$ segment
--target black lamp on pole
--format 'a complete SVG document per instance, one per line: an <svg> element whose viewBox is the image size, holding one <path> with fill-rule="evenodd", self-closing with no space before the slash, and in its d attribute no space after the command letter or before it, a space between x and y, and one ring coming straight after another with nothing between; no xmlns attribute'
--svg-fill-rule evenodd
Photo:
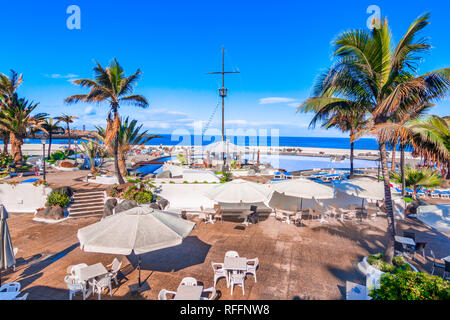
<svg viewBox="0 0 450 320"><path fill-rule="evenodd" d="M43 154L42 158L43 168L43 179L46 180L46 173L45 156L45 146L47 139L44 137L41 138L41 143L43 147Z"/></svg>

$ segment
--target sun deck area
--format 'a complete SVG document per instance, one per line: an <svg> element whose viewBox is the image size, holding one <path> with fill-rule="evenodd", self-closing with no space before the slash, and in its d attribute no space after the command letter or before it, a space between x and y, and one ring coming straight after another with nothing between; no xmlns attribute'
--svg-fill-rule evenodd
<svg viewBox="0 0 450 320"><path fill-rule="evenodd" d="M236 250L242 258L259 258L259 266L256 283L250 274L245 281L245 296L238 287L232 297L224 279L219 280L216 287L219 300L240 299L304 299L308 300L345 299L345 285L347 281L365 284L365 277L358 270L357 265L364 256L385 251L387 222L386 218L382 216L375 221L367 220L363 223L332 220L327 224L321 224L316 220L303 220L303 226L281 223L270 217L258 224L245 227L239 222L226 221L213 224L200 223L181 245L171 248L142 255L142 279L145 284L140 294L134 291L138 279L137 258L132 256L124 257L118 286L113 286L112 295L103 294L101 299L157 299L160 289L176 290L183 277L194 277L206 287L213 287L213 273L211 262L223 262L225 251ZM114 255L91 253L80 250L77 229L99 221L100 218L69 219L57 224L44 224L32 220L33 214L12 214L8 221L14 246L19 249L16 256L17 264L15 271L2 272L3 282L21 282L22 292L28 292L30 300L51 299L69 299L69 294L64 279L68 266L83 263L90 265L100 262L107 266L114 259ZM398 232L414 231L418 240L428 243L435 253L439 257L447 253L450 246L450 238L446 235L428 227L419 221L409 218L397 223ZM432 261L417 254L417 259L411 263L422 271L430 272ZM78 293L73 299L83 299ZM95 294L88 299L97 299Z"/></svg>

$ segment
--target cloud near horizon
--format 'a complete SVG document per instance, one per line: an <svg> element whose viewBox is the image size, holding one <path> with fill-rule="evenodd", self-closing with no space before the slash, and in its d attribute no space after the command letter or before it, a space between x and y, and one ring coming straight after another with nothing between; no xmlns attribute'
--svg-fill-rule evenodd
<svg viewBox="0 0 450 320"><path fill-rule="evenodd" d="M296 99L289 98L285 97L266 97L268 98L263 98L259 99L259 104L271 104L288 103L292 103L296 101Z"/></svg>
<svg viewBox="0 0 450 320"><path fill-rule="evenodd" d="M44 77L54 79L71 79L79 77L78 75L69 73L70 74L60 74L54 73L56 74L43 74Z"/></svg>

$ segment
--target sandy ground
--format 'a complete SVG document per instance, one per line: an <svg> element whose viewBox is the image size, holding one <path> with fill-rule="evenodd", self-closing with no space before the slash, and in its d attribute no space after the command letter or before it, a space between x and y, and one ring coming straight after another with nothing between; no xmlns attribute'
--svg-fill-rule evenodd
<svg viewBox="0 0 450 320"><path fill-rule="evenodd" d="M276 221L271 217L257 224L244 228L239 222L227 221L223 223L209 224L200 223L182 245L143 255L143 266L142 277L146 283L144 292L134 295L131 291L137 281L136 256L124 257L123 274L119 286L113 286L113 298L105 293L101 299L156 299L160 289L175 291L183 277L191 276L203 283L205 288L213 286L213 273L210 262L223 262L225 251L234 250L244 257L260 259L260 266L257 272L257 284L250 274L245 281L245 296L238 287L232 297L224 279L218 281L217 288L221 299L343 299L346 281L364 283L364 277L356 270L356 265L366 255L384 251L386 243L386 219L380 216L377 221L349 222L332 221L328 224L321 224L316 220L306 220L303 226L290 225ZM32 221L32 216L28 214L12 214L8 221L14 247L18 248L16 271L3 272L3 280L20 282L24 292L29 292L29 299L68 299L68 291L65 286L64 277L68 266L80 263L92 264L101 262L105 265L110 263L115 256L110 255L84 252L80 249L76 235L79 228L97 222L98 218L74 219L51 225ZM450 254L450 236L435 231L416 220L409 219L397 223L398 234L409 230L416 233L416 240L427 242L427 255L430 247L439 258ZM431 271L430 259L419 256L412 263L422 270Z"/></svg>

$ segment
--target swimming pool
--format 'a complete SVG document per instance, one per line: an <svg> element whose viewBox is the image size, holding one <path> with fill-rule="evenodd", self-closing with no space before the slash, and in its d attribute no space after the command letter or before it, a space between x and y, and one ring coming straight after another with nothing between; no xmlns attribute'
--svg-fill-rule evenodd
<svg viewBox="0 0 450 320"><path fill-rule="evenodd" d="M158 164L148 164L150 165L145 165L133 170L144 175L149 174L156 174L161 172L162 165ZM163 158L157 159L156 161L166 162L167 161L176 159L176 157L165 157Z"/></svg>
<svg viewBox="0 0 450 320"><path fill-rule="evenodd" d="M273 168L279 169L283 169L289 172L318 169L350 169L350 160L346 159L340 162L332 162L330 157L314 157L308 156L286 155L260 155L260 163L270 163ZM161 172L162 165L146 165L136 169L135 171L145 175L146 174L156 174ZM354 169L369 168L377 168L377 161L354 159ZM176 157L165 157L157 160L163 162L176 159ZM256 160L250 155L246 155L243 159L252 160ZM197 155L192 158L202 158L202 155Z"/></svg>
<svg viewBox="0 0 450 320"><path fill-rule="evenodd" d="M318 169L350 169L350 160L346 159L340 162L332 162L330 157L321 157L299 156L293 155L260 155L260 163L270 163L273 168L283 169L289 172ZM377 161L354 159L354 169L369 168L377 168ZM255 160L251 156L247 159Z"/></svg>

